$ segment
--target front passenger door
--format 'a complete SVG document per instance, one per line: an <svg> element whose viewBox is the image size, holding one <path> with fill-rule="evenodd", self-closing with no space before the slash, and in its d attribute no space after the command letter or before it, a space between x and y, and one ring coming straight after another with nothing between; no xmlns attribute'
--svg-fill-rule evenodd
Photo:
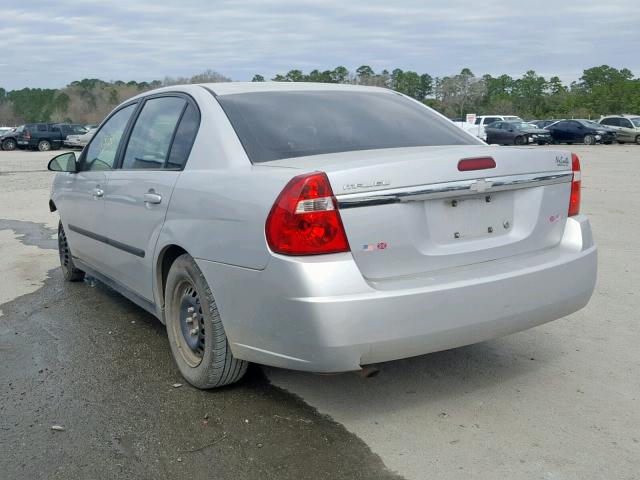
<svg viewBox="0 0 640 480"><path fill-rule="evenodd" d="M152 284L155 246L164 221L174 185L187 159L199 125L200 117L196 104L188 97L176 94L146 98L132 129L118 169L110 172L105 197L105 222L108 229L111 276L133 292L150 302L154 301Z"/></svg>
<svg viewBox="0 0 640 480"><path fill-rule="evenodd" d="M67 173L62 188L61 203L58 207L71 250L74 255L98 271L103 272L108 268L109 260L105 254L106 244L106 227L104 219L104 193L106 186L106 172L114 168L116 162L118 149L124 132L137 104L131 104L115 112L102 126L78 160L78 173Z"/></svg>

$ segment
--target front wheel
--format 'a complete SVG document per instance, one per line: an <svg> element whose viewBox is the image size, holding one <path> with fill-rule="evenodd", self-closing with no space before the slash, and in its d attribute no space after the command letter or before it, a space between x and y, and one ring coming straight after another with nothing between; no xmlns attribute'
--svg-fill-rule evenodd
<svg viewBox="0 0 640 480"><path fill-rule="evenodd" d="M526 142L526 138L522 136L519 136L514 139L514 144L517 145L524 145Z"/></svg>
<svg viewBox="0 0 640 480"><path fill-rule="evenodd" d="M636 144L640 145L640 135L638 135L637 137L636 135L635 142Z"/></svg>
<svg viewBox="0 0 640 480"><path fill-rule="evenodd" d="M60 261L64 279L71 282L77 282L83 280L85 275L85 272L75 267L64 229L60 221L58 231L58 244Z"/></svg>
<svg viewBox="0 0 640 480"><path fill-rule="evenodd" d="M236 382L244 376L248 366L248 362L233 357L213 295L201 271L191 256L183 254L174 261L168 274L165 292L166 310L166 325L170 346L175 360L182 375L189 383L198 388L205 389L218 387Z"/></svg>
<svg viewBox="0 0 640 480"><path fill-rule="evenodd" d="M3 141L1 146L3 150L8 151L12 151L16 149L17 148L17 144L15 140L13 139L7 139Z"/></svg>
<svg viewBox="0 0 640 480"><path fill-rule="evenodd" d="M586 145L591 145L595 144L595 137L592 135L587 134L587 135L584 136L583 143Z"/></svg>

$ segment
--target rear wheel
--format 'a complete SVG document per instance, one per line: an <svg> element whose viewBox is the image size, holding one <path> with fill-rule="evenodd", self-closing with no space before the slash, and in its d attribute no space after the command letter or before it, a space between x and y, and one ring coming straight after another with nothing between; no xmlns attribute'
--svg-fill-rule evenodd
<svg viewBox="0 0 640 480"><path fill-rule="evenodd" d="M218 387L238 381L246 373L248 362L237 359L232 354L213 295L201 271L191 256L184 254L175 260L168 274L165 292L166 310L166 324L169 341L174 358L182 375L193 386L203 389Z"/></svg>
<svg viewBox="0 0 640 480"><path fill-rule="evenodd" d="M37 145L37 149L40 151L50 151L51 149L51 143L47 140L40 140Z"/></svg>
<svg viewBox="0 0 640 480"><path fill-rule="evenodd" d="M519 136L514 139L514 144L517 145L524 145L526 142L525 137L521 136Z"/></svg>
<svg viewBox="0 0 640 480"><path fill-rule="evenodd" d="M635 143L640 145L640 135L638 135L637 137L636 135L635 142Z"/></svg>
<svg viewBox="0 0 640 480"><path fill-rule="evenodd" d="M13 139L7 139L2 142L2 150L8 151L12 151L16 149L17 145L16 141Z"/></svg>
<svg viewBox="0 0 640 480"><path fill-rule="evenodd" d="M595 144L595 137L592 135L587 134L587 135L584 136L583 143L586 145L591 145Z"/></svg>
<svg viewBox="0 0 640 480"><path fill-rule="evenodd" d="M60 221L58 231L58 241L59 255L64 278L66 281L75 282L83 280L85 275L85 272L75 267L65 233L61 222Z"/></svg>

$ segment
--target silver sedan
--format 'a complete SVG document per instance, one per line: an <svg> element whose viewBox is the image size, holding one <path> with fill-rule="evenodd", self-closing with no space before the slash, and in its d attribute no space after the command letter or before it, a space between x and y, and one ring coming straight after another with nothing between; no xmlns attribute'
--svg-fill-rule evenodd
<svg viewBox="0 0 640 480"><path fill-rule="evenodd" d="M213 388L242 378L249 362L317 372L348 372L372 364L470 344L526 329L577 311L589 301L596 279L596 250L587 218L580 213L580 162L571 152L488 146L419 102L389 90L370 87L300 83L224 83L168 87L143 94L118 106L104 121L78 158L71 152L52 159L49 168L56 172L49 208L60 213L59 250L65 279L78 282L86 274L106 283L165 322L173 355L185 379L198 388Z"/></svg>

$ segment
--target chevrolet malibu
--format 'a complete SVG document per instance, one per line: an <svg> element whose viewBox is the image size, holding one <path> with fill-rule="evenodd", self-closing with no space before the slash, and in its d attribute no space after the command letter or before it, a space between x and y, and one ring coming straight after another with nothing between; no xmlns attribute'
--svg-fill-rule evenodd
<svg viewBox="0 0 640 480"><path fill-rule="evenodd" d="M563 151L488 146L422 104L396 92L372 87L297 83L222 83L171 87L145 93L120 105L107 117L81 154L65 153L50 160L49 169L56 172L48 207L59 212L59 253L65 280L78 281L86 275L99 279L166 323L171 351L184 378L198 388L214 388L242 378L249 362L316 372L350 372L372 364L475 343L519 331L571 314L587 304L596 280L596 250L587 218L580 213L580 164L577 156Z"/></svg>

